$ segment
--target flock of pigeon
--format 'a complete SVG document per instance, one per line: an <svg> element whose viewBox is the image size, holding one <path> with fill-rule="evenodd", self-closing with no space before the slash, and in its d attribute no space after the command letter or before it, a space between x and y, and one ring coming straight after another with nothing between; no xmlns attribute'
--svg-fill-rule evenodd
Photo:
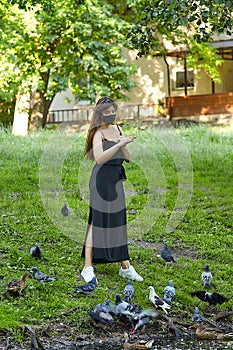
<svg viewBox="0 0 233 350"><path fill-rule="evenodd" d="M95 326L106 325L112 325L114 321L114 317L118 317L122 323L129 325L131 329L131 333L134 333L138 329L142 327L153 319L157 317L158 313L153 309L143 309L137 305L131 304L131 300L133 296L134 292L134 288L132 283L129 279L124 290L124 299L122 300L120 294L116 294L115 304L108 300L102 304L97 304L93 311L89 312L89 314Z"/></svg>
<svg viewBox="0 0 233 350"><path fill-rule="evenodd" d="M211 305L223 304L227 299L226 297L216 292L211 293L205 290L201 290L190 293L192 296L196 296L197 297L201 300L205 302L208 302L210 306ZM210 265L206 264L204 270L201 275L201 277L203 284L204 288L209 289L207 288L212 288L211 284L212 278L212 274L210 270L209 271L209 266ZM163 248L161 252L161 256L165 262L169 263L170 262L175 262L171 252L166 243L165 243ZM165 297L164 295L164 300L170 304L171 304L171 300L167 299L166 295Z"/></svg>
<svg viewBox="0 0 233 350"><path fill-rule="evenodd" d="M98 304L89 314L94 324L111 325L114 321L114 316L116 316L126 323L130 324L132 333L158 316L157 308L161 308L166 315L171 308L173 299L176 294L176 291L171 279L168 284L164 289L163 299L156 294L153 286L148 286L149 294L149 299L154 307L153 309L143 309L138 305L131 304L134 293L134 287L131 281L128 280L123 291L124 299L122 300L120 294L116 294L115 302L113 304L109 299L104 303ZM30 277L35 279L42 284L58 280L55 276L50 276L40 271L35 267L31 267L24 275L21 280L13 280L7 284L7 292L22 294L21 293L26 286L26 277ZM209 292L205 290L198 290L190 294L211 305L223 304L227 299L227 298L216 292ZM74 286L75 293L78 293L88 295L96 289L97 284L96 276L91 281L80 286ZM212 275L207 264L206 264L201 276L202 281L205 289L211 288ZM176 263L171 251L165 242L161 254L162 259L167 263ZM192 321L196 323L202 324L204 320L203 316L199 314L198 306L196 307L192 316ZM39 244L36 244L36 246L31 248L30 251L31 256L37 259L40 259L42 254Z"/></svg>
<svg viewBox="0 0 233 350"><path fill-rule="evenodd" d="M131 281L129 279L124 289L124 300L122 300L120 294L116 294L116 299L114 304L109 300L102 304L98 304L89 314L95 325L96 324L100 324L111 325L114 321L114 315L119 317L131 325L132 332L135 332L136 330L157 317L158 313L156 312L158 308L161 308L166 315L171 308L173 299L176 294L176 291L171 279L164 289L164 293L163 298L159 297L156 293L153 286L149 286L149 298L155 309L143 309L139 306L131 303L134 292L134 287ZM209 292L205 290L200 290L190 294L211 305L223 304L227 299L227 298L216 292ZM98 283L95 276L91 281L80 286L74 287L76 293L80 293L86 295L88 295L96 289ZM212 276L207 263L201 275L202 282L205 289L212 288L211 284ZM176 262L171 252L166 243L165 243L160 255L166 263L174 263ZM200 315L198 307L196 307L192 316L192 322L202 324L204 321L203 315Z"/></svg>

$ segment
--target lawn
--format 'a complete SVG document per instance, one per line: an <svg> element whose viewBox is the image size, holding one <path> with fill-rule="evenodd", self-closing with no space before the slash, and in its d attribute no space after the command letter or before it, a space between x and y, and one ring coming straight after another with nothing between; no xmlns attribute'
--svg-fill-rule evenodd
<svg viewBox="0 0 233 350"><path fill-rule="evenodd" d="M16 137L11 135L9 131L0 130L1 160L1 179L0 183L1 199L0 224L1 232L0 255L1 276L0 285L1 296L0 313L0 329L12 329L19 339L25 324L33 326L43 325L50 320L59 320L63 319L60 313L77 306L77 311L64 317L65 322L78 325L79 331L91 329L88 313L95 305L108 299L114 301L116 292L122 293L126 281L118 276L119 264L97 265L95 268L99 283L96 292L87 297L75 294L73 286L84 283L78 277L77 271L81 270L84 262L80 255L85 235L89 201L88 182L93 163L84 159L83 155L85 136L84 132L69 134L58 130L37 132L26 137ZM194 309L198 305L200 312L205 312L206 304L190 296L191 291L202 289L201 272L207 262L211 268L215 290L230 298L232 297L232 244L233 210L232 200L233 186L233 131L226 127L213 128L205 126L198 126L176 129L155 129L142 130L133 126L126 126L126 134L136 134L138 139L131 145L133 161L125 165L127 176L125 185L128 219L129 246L132 263L145 279L142 283L135 283L135 293L134 302L145 308L150 308L151 304L148 298L148 286L153 285L157 293L162 297L164 288L171 278L176 289L176 296L170 313L180 313L189 322ZM27 287L20 297L11 298L5 290L9 281L20 278L29 267L36 266L39 270L57 277L57 281L43 285L33 279L27 279ZM177 262L167 267L159 255L165 240ZM40 244L43 253L41 260L36 260L30 256L30 248L36 244ZM218 306L218 310L232 310L232 299ZM70 216L63 217L60 211L66 201L70 209Z"/></svg>

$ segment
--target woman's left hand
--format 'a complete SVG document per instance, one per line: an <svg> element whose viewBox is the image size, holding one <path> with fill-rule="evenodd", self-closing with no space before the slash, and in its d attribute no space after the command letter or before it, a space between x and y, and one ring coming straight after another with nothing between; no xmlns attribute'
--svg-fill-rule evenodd
<svg viewBox="0 0 233 350"><path fill-rule="evenodd" d="M124 147L129 143L133 142L136 138L136 136L134 135L132 136L120 136L119 138L119 142L121 145L121 147Z"/></svg>

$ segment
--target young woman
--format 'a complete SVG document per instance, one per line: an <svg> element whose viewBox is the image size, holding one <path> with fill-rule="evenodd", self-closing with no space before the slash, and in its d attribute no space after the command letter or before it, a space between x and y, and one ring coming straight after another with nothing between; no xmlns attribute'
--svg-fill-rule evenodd
<svg viewBox="0 0 233 350"><path fill-rule="evenodd" d="M127 144L134 141L135 136L124 136L120 127L114 124L116 116L117 105L111 98L103 97L97 102L87 136L86 148L85 152L87 157L96 162L93 168L89 183L90 195L90 207L88 225L85 243L83 248L82 255L85 259L85 265L81 273L85 281L88 282L95 276L92 263L106 263L121 262L121 266L119 272L119 276L138 281L144 280L135 270L128 260L130 260L128 251L125 196L122 181L126 180L125 170L122 164L125 161L129 162L131 157Z"/></svg>

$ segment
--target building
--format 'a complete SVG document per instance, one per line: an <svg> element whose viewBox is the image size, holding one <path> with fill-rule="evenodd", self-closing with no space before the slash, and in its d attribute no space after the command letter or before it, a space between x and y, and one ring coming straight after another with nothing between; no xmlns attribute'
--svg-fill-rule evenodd
<svg viewBox="0 0 233 350"><path fill-rule="evenodd" d="M233 36L222 36L215 36L213 42L209 45L216 47L220 56L223 58L224 62L220 68L221 83L215 84L207 74L201 69L197 71L187 65L186 56L188 51L183 47L176 47L168 46L168 53L166 57L153 56L143 57L136 61L136 53L132 51L126 53L128 61L137 66L137 72L134 78L136 86L132 91L127 94L130 102L123 103L124 113L128 113L129 118L141 113L145 115L160 113L164 105L164 112L168 118L182 117L187 116L196 116L214 114L233 114ZM75 109L76 111L80 109L82 115L87 106L76 106L75 98L69 90L62 93L57 94L52 104L51 109L53 114L57 110Z"/></svg>

